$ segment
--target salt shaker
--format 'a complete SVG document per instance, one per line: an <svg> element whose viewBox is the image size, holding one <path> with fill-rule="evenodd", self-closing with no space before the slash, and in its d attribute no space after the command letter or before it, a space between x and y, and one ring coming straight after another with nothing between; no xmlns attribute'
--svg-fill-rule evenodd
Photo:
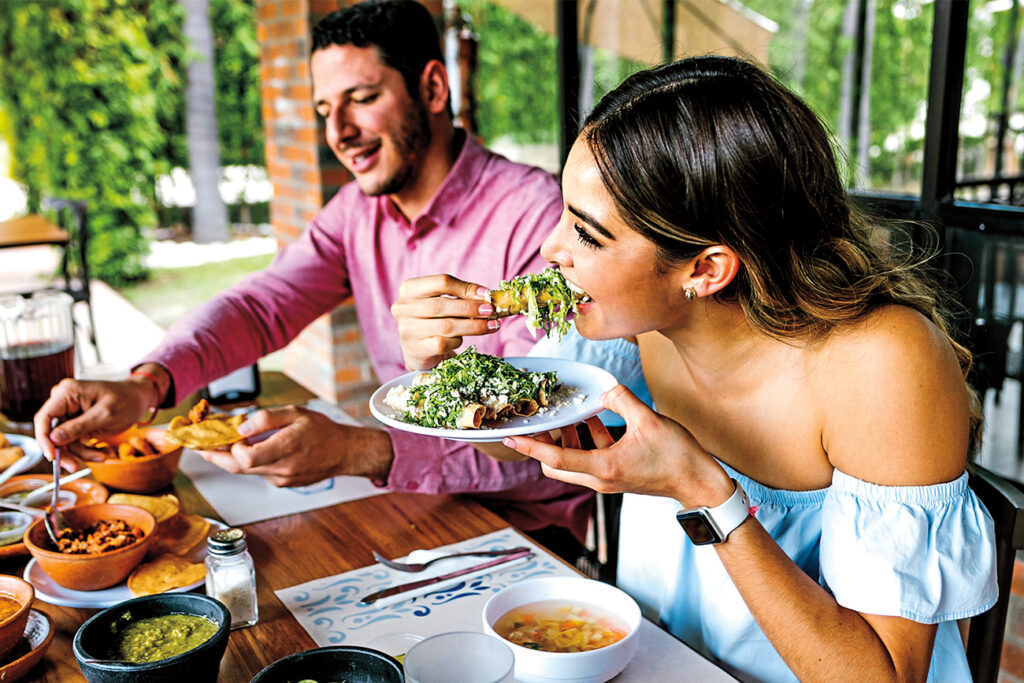
<svg viewBox="0 0 1024 683"><path fill-rule="evenodd" d="M206 594L225 604L231 613L231 629L242 628L255 624L258 619L258 610L254 562L247 548L245 533L242 529L228 528L212 533L208 539L208 555L206 559Z"/></svg>

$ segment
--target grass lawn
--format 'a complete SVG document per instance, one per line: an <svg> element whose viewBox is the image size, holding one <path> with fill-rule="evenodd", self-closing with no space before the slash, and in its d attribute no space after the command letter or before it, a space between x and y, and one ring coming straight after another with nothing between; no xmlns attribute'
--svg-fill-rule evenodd
<svg viewBox="0 0 1024 683"><path fill-rule="evenodd" d="M274 254L265 254L188 267L167 269L153 269L148 280L119 290L133 305L162 327L166 329L184 314L223 290L237 283L250 273L262 269L272 261Z"/></svg>

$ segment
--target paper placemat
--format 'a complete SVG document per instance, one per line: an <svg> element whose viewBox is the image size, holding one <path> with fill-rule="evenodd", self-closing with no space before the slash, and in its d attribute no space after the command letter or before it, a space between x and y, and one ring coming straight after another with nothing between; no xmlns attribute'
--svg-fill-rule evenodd
<svg viewBox="0 0 1024 683"><path fill-rule="evenodd" d="M480 575L461 577L452 585L396 603L363 605L359 601L364 595L421 575L398 572L376 564L274 592L319 647L335 645L371 646L374 641L390 634L410 634L421 637L457 630L482 631L481 618L484 604L495 593L516 581L551 576L579 576L576 572L510 527L462 542L439 547L436 551L455 552L525 545L534 549L535 556L525 562L496 567ZM731 681L735 679L644 618L641 627L639 651L628 667L614 680L621 682L665 680L682 681Z"/></svg>
<svg viewBox="0 0 1024 683"><path fill-rule="evenodd" d="M375 486L364 477L337 476L306 486L290 488L276 487L260 476L233 474L207 462L191 449L184 449L179 466L222 519L232 527L329 506L348 501L380 494L388 491ZM356 426L361 424L335 405L316 399L307 403L306 407L326 415L336 422Z"/></svg>

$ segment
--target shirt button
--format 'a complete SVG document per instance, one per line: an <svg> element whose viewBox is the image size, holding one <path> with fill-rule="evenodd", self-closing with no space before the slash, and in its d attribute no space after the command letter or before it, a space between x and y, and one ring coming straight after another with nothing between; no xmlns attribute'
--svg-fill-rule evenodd
<svg viewBox="0 0 1024 683"><path fill-rule="evenodd" d="M414 481L407 483L407 489L410 490L417 490L419 487L419 483Z"/></svg>
<svg viewBox="0 0 1024 683"><path fill-rule="evenodd" d="M408 247L410 251L414 251L418 248L417 247L416 243L410 243L408 246Z"/></svg>

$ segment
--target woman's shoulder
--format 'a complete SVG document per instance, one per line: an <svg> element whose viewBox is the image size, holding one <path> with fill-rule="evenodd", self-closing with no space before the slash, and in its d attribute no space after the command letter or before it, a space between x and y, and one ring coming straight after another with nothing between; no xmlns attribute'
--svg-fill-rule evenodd
<svg viewBox="0 0 1024 683"><path fill-rule="evenodd" d="M883 485L921 484L947 480L962 471L967 449L970 419L967 389L952 345L947 335L929 318L907 306L883 306L864 319L841 327L819 348L816 389L824 407L825 425L822 440L833 466L852 475Z"/></svg>

